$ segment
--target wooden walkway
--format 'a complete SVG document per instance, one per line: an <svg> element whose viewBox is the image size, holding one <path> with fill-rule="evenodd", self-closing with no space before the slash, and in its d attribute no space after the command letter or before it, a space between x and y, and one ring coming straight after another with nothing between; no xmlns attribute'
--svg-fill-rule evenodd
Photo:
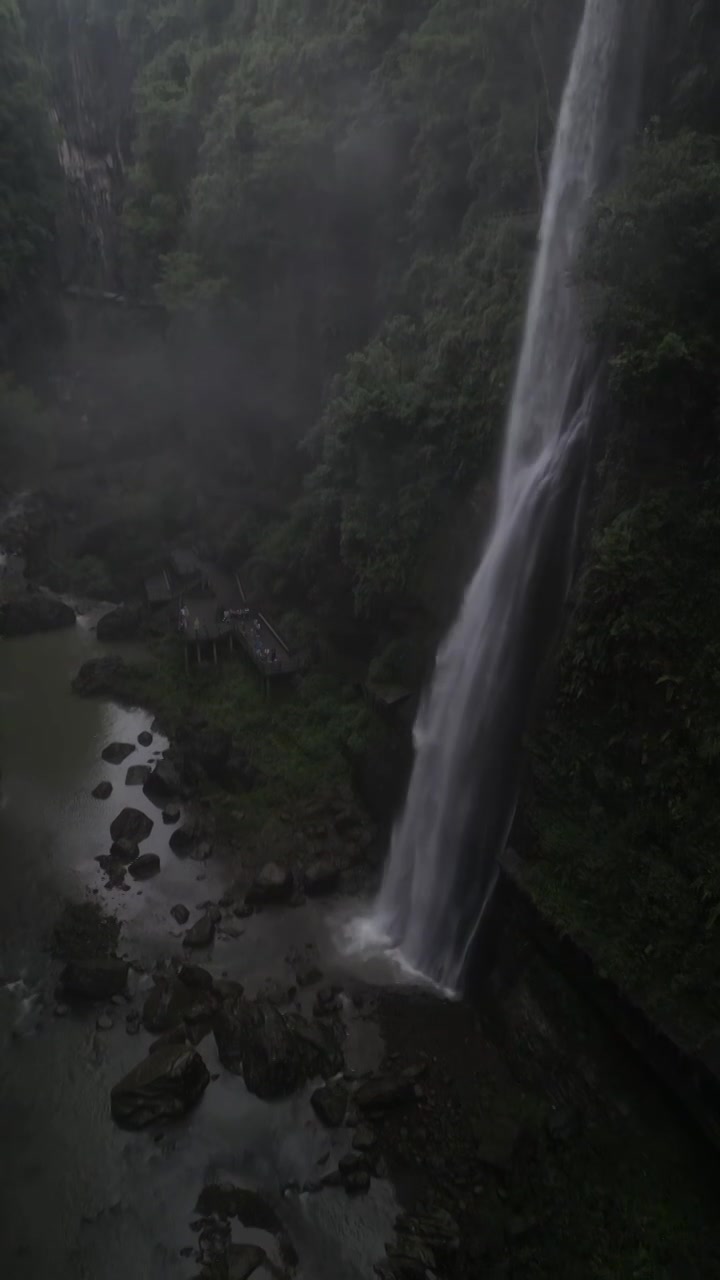
<svg viewBox="0 0 720 1280"><path fill-rule="evenodd" d="M186 666L192 661L218 663L220 654L237 649L245 654L266 681L293 675L300 671L303 664L301 656L294 655L265 615L249 607L239 578L213 566L203 564L204 578L208 588L201 594L195 592L183 597L188 613L185 650Z"/></svg>

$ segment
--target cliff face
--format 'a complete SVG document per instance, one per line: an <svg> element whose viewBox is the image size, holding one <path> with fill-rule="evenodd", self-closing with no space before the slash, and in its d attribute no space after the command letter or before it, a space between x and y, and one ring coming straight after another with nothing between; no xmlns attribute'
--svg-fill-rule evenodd
<svg viewBox="0 0 720 1280"><path fill-rule="evenodd" d="M60 164L65 180L65 198L58 217L58 257L62 283L123 292L124 278L121 215L131 149L133 69L127 48L122 45L111 21L90 23L76 8L59 0L54 24L43 32L44 62L49 69L51 113Z"/></svg>

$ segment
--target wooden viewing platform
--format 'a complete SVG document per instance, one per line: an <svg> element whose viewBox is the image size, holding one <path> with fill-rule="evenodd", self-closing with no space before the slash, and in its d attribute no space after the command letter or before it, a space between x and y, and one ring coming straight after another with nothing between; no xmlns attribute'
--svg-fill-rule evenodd
<svg viewBox="0 0 720 1280"><path fill-rule="evenodd" d="M304 656L293 653L276 629L263 613L250 607L238 575L225 572L209 564L200 563L189 554L184 565L178 552L172 558L171 572L165 571L172 602L177 604L178 616L183 605L187 610L187 618L183 632L186 668L192 663L201 664L209 660L217 665L222 652L242 652L266 682L292 676L302 669ZM190 584L185 590L172 591L173 568L176 582L186 573ZM151 589L161 579L157 577L148 583Z"/></svg>

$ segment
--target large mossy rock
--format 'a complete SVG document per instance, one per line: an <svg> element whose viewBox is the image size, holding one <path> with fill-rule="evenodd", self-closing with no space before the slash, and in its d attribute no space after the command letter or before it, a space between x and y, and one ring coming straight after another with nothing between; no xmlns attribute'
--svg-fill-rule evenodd
<svg viewBox="0 0 720 1280"><path fill-rule="evenodd" d="M198 972L205 972L194 966L183 966L179 975L161 975L156 978L154 987L147 997L143 1006L142 1021L147 1030L156 1033L172 1030L182 1023L199 1024L211 1021L220 1003L212 987L212 979L209 974L210 984L200 985L194 980Z"/></svg>
<svg viewBox="0 0 720 1280"><path fill-rule="evenodd" d="M235 998L225 1002L215 1022L215 1036L221 1061L227 1069L242 1076L249 1091L266 1100L288 1095L315 1075L331 1075L342 1066L342 1056L330 1032L311 1024L299 1015L283 1015L270 1001Z"/></svg>
<svg viewBox="0 0 720 1280"><path fill-rule="evenodd" d="M114 1120L124 1128L140 1129L158 1120L166 1120L180 1117L199 1101L210 1080L208 1069L198 1051L185 1044L163 1046L153 1052L111 1090L111 1109Z"/></svg>
<svg viewBox="0 0 720 1280"><path fill-rule="evenodd" d="M37 632L44 632L74 626L76 621L75 611L61 600L39 593L29 593L0 605L0 636L9 637L25 636Z"/></svg>
<svg viewBox="0 0 720 1280"><path fill-rule="evenodd" d="M143 613L140 606L121 605L105 615L98 621L96 632L98 640L105 642L125 642L135 640L142 634L143 624Z"/></svg>
<svg viewBox="0 0 720 1280"><path fill-rule="evenodd" d="M132 675L132 671L122 658L114 655L102 658L92 659L83 664L72 681L73 691L82 696L123 697L127 691Z"/></svg>

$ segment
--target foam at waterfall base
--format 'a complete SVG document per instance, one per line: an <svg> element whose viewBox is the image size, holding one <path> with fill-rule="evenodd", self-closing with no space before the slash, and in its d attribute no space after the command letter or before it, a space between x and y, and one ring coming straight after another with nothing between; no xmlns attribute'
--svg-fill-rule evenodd
<svg viewBox="0 0 720 1280"><path fill-rule="evenodd" d="M381 986L383 980L427 990L445 999L460 1000L460 993L458 989L440 984L412 964L391 937L384 922L374 909L367 912L336 920L334 932L335 942L339 952L346 957L368 964L374 969L373 980Z"/></svg>

